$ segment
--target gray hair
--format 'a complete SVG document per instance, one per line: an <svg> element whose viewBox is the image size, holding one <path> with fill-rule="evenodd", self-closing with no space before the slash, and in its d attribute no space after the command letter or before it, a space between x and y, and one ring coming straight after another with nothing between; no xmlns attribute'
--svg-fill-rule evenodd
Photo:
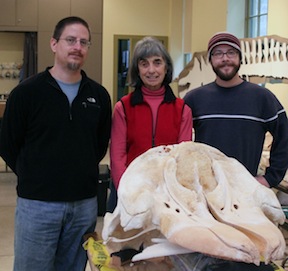
<svg viewBox="0 0 288 271"><path fill-rule="evenodd" d="M140 60L145 59L152 56L159 56L163 58L165 62L166 66L167 72L163 81L162 85L167 85L171 83L173 74L173 65L171 57L167 51L165 47L162 42L157 39L153 37L145 37L136 43L134 50L133 55L129 69L130 81L130 85L133 87L140 84L141 85L143 84L139 76L138 64Z"/></svg>

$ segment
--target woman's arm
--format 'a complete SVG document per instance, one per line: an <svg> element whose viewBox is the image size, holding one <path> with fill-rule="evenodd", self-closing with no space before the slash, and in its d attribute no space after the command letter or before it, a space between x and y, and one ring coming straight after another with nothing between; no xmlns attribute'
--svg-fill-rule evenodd
<svg viewBox="0 0 288 271"><path fill-rule="evenodd" d="M189 106L185 104L183 110L181 123L179 136L178 139L178 143L185 141L191 141L192 139L192 130L193 126L192 121L192 112Z"/></svg>
<svg viewBox="0 0 288 271"><path fill-rule="evenodd" d="M127 167L127 128L126 119L122 103L119 100L115 105L112 120L111 138L110 149L110 158L111 176L115 186L118 190L119 183L122 175Z"/></svg>

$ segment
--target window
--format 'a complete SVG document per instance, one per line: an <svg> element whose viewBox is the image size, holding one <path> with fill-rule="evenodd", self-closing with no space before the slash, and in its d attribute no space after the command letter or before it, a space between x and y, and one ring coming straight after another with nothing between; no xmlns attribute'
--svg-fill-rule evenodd
<svg viewBox="0 0 288 271"><path fill-rule="evenodd" d="M192 59L192 54L190 53L184 53L184 68Z"/></svg>
<svg viewBox="0 0 288 271"><path fill-rule="evenodd" d="M247 24L246 31L246 37L250 37L251 38L259 36L263 36L267 35L267 29L268 7L268 0L247 0L246 3L246 11L247 9L246 18L246 26Z"/></svg>

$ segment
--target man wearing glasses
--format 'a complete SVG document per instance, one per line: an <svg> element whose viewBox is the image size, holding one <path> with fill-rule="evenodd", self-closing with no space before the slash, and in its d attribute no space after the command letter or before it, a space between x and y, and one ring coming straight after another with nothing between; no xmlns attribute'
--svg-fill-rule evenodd
<svg viewBox="0 0 288 271"><path fill-rule="evenodd" d="M0 140L0 154L17 176L17 201L15 221L15 252L14 271L34 271L38 270L57 271L85 270L87 260L86 253L82 246L84 234L95 231L97 215L97 203L98 165L106 153L110 135L111 117L111 103L109 94L104 87L89 78L81 68L86 60L91 42L91 35L87 22L78 17L69 17L61 20L56 26L50 42L50 47L54 54L54 65L44 71L25 80L12 91L9 97L3 119Z"/></svg>
<svg viewBox="0 0 288 271"><path fill-rule="evenodd" d="M215 34L210 40L208 46L208 57L217 79L213 82L188 92L184 98L187 104L191 107L193 115L193 126L195 130L195 141L205 143L217 148L226 154L239 160L260 183L268 187L276 187L282 180L288 167L288 126L286 113L283 107L274 95L267 89L258 85L247 82L240 78L238 73L241 63L241 53L240 42L238 38L231 34L226 32L221 32ZM270 165L266 170L264 176L258 176L257 173L263 147L266 132L270 132L273 137L273 141L270 154Z"/></svg>

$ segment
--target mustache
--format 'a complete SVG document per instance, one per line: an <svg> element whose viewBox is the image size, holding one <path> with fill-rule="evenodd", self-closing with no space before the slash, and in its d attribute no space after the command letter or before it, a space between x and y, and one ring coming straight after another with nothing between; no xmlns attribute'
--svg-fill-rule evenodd
<svg viewBox="0 0 288 271"><path fill-rule="evenodd" d="M69 55L81 57L83 57L83 54L80 52L74 52L67 54Z"/></svg>
<svg viewBox="0 0 288 271"><path fill-rule="evenodd" d="M218 64L218 68L227 67L236 67L237 65L230 63L232 64L224 63L219 65Z"/></svg>

